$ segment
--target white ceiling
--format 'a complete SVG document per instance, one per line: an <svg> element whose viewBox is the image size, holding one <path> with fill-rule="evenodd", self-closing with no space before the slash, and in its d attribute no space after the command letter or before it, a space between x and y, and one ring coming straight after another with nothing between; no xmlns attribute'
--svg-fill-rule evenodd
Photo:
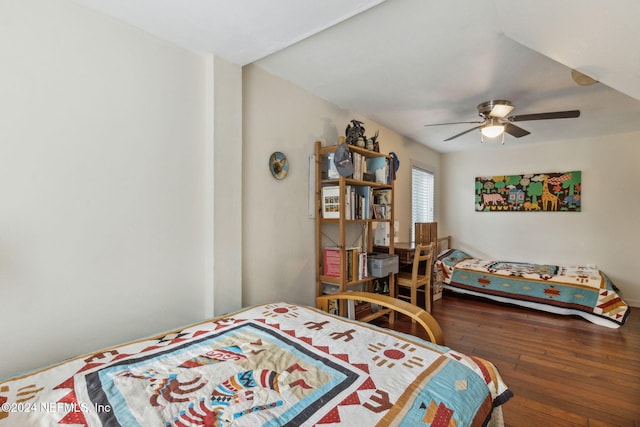
<svg viewBox="0 0 640 427"><path fill-rule="evenodd" d="M579 109L582 113L580 118L517 123L532 134L518 139L506 135L505 144L523 144L640 131L640 19L640 3L636 0L495 0L488 2L472 0L165 0L74 0L192 50L212 53L233 63L244 65L254 62L265 69L343 108L363 115L441 152L476 149L490 144L481 145L478 130L447 142L442 141L473 126L465 124L429 127L423 124L478 120L476 104L493 99L508 99L516 106L513 115ZM579 86L571 78L571 67L600 80L592 86Z"/></svg>
<svg viewBox="0 0 640 427"><path fill-rule="evenodd" d="M73 0L79 3L131 24L159 37L194 51L212 53L235 64L246 65L321 31L384 1L380 0L159 0Z"/></svg>

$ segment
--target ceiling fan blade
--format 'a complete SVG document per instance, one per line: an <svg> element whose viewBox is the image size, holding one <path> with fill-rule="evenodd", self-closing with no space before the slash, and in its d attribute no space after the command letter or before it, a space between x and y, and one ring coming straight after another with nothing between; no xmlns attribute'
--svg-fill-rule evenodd
<svg viewBox="0 0 640 427"><path fill-rule="evenodd" d="M428 124L424 125L425 127L436 126L446 125L461 124L477 124L484 123L484 121L467 121L463 122L454 122L446 123Z"/></svg>
<svg viewBox="0 0 640 427"><path fill-rule="evenodd" d="M523 121L542 120L552 119L571 118L575 118L580 116L580 110L570 110L568 111L550 112L544 113L530 114L511 116L507 119L511 122Z"/></svg>
<svg viewBox="0 0 640 427"><path fill-rule="evenodd" d="M477 126L460 133L446 139L443 141L449 141L463 135L472 131L480 128L482 126ZM483 123L482 121L481 123Z"/></svg>
<svg viewBox="0 0 640 427"><path fill-rule="evenodd" d="M517 138L519 138L527 135L531 133L530 132L517 126L507 122L504 123L504 127L505 125L504 131L509 134Z"/></svg>

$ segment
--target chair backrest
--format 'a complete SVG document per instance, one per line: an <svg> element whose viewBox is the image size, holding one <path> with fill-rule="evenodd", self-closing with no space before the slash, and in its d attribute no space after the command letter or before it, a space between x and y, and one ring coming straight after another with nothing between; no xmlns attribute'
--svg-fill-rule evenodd
<svg viewBox="0 0 640 427"><path fill-rule="evenodd" d="M436 245L435 241L428 244L416 244L412 270L412 282L417 283L419 275L421 279L427 278L430 281L434 259ZM423 272L420 272L421 266L425 266Z"/></svg>
<svg viewBox="0 0 640 427"><path fill-rule="evenodd" d="M414 224L414 241L417 243L426 244L438 241L437 240L437 222L418 222Z"/></svg>

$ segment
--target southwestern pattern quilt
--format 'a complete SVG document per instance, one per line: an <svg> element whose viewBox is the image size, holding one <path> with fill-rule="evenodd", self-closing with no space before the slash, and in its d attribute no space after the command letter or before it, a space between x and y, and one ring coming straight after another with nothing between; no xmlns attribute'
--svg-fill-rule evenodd
<svg viewBox="0 0 640 427"><path fill-rule="evenodd" d="M584 266L571 266L549 265L477 259L460 250L450 249L440 253L436 262L436 268L442 276L445 289L481 296L560 314L578 315L594 323L613 328L623 325L630 311L610 279L600 270Z"/></svg>
<svg viewBox="0 0 640 427"><path fill-rule="evenodd" d="M69 360L57 365L0 382L0 426L35 425L121 426L355 426L480 426L488 422L493 412L501 414L499 406L512 395L491 363L416 338L326 314L316 309L284 303L277 303L252 308L185 328Z"/></svg>

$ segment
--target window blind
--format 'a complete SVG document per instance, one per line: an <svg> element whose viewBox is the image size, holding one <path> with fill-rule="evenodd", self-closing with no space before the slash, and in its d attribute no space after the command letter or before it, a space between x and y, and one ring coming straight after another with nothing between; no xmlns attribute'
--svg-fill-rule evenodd
<svg viewBox="0 0 640 427"><path fill-rule="evenodd" d="M433 173L417 166L412 166L412 218L411 231L412 241L415 240L414 232L414 224L417 222L430 222L434 221L434 177Z"/></svg>

